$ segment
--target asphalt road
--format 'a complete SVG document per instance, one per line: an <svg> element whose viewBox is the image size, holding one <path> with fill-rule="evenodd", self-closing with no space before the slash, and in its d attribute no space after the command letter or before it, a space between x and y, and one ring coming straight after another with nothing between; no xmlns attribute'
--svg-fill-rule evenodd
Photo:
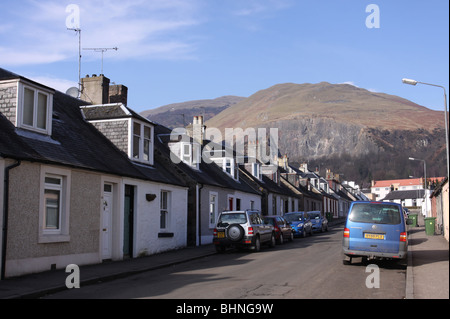
<svg viewBox="0 0 450 319"><path fill-rule="evenodd" d="M296 238L294 242L278 245L274 248L265 247L258 253L234 250L193 261L116 280L64 291L53 295L46 296L46 298L81 298L85 299L116 298L125 299L134 298L181 299L310 299L401 299L405 297L406 269L392 262L361 262L354 260L352 265L343 265L341 252L342 228L338 226L325 233L318 233L306 238Z"/></svg>

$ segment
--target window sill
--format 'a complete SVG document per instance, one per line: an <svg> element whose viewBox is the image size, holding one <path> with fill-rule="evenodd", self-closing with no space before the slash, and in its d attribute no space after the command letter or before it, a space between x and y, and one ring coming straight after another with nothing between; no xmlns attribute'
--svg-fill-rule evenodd
<svg viewBox="0 0 450 319"><path fill-rule="evenodd" d="M65 235L57 234L53 235L47 234L43 234L39 236L38 243L42 244L49 243L57 243L70 242L70 235Z"/></svg>
<svg viewBox="0 0 450 319"><path fill-rule="evenodd" d="M170 232L164 233L166 232L162 232L158 233L158 238L169 238L174 237L174 233L168 233Z"/></svg>

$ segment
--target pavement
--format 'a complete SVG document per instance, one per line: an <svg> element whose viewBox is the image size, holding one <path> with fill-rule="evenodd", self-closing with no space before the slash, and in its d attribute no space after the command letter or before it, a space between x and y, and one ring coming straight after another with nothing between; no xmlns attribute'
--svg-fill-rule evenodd
<svg viewBox="0 0 450 319"><path fill-rule="evenodd" d="M443 235L427 235L425 231L424 219L422 214L418 214L418 223L419 227L408 226L408 262L406 280L406 299L449 299L449 242L445 239Z"/></svg>
<svg viewBox="0 0 450 319"><path fill-rule="evenodd" d="M442 235L426 236L423 220L419 215L419 227L409 227L409 249L405 295L405 299L449 299L449 245ZM88 285L126 277L143 272L179 264L189 261L202 258L216 254L215 247L211 244L197 247L190 247L149 256L118 261L105 262L101 264L80 266L80 286ZM41 297L45 295L68 289L66 285L66 279L71 273L65 273L65 269L61 269L11 278L0 281L0 299L32 299ZM344 220L330 221L330 226L342 224Z"/></svg>

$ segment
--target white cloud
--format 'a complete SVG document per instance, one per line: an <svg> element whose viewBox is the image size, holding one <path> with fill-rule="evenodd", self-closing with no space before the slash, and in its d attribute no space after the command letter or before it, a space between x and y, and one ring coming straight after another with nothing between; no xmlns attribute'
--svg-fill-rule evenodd
<svg viewBox="0 0 450 319"><path fill-rule="evenodd" d="M290 0L248 0L244 1L239 1L239 7L232 13L237 16L250 16L257 15L263 13L269 13L274 11L283 10L288 8L293 5Z"/></svg>
<svg viewBox="0 0 450 319"><path fill-rule="evenodd" d="M351 81L345 81L347 82L338 83L341 84L346 84L351 85L358 88L360 87L356 85L355 82Z"/></svg>
<svg viewBox="0 0 450 319"><path fill-rule="evenodd" d="M114 0L110 1L100 0L90 1L84 0L77 3L80 9L81 42L83 48L119 47L118 53L110 56L115 59L144 58L172 59L177 58L183 59L190 58L195 50L195 43L189 40L185 33L191 27L201 23L197 17L200 0L183 1L179 0L155 0L151 1L137 0L125 1ZM54 0L44 1L30 0L25 7L23 3L16 8L9 8L9 14L5 13L7 20L0 23L0 32L2 36L2 43L0 47L0 60L3 65L20 65L50 63L76 58L78 50L78 37L76 33L66 29L66 19L69 14L66 10L66 3ZM83 52L83 56L89 57L88 52ZM14 29L14 33L6 33L10 29Z"/></svg>
<svg viewBox="0 0 450 319"><path fill-rule="evenodd" d="M55 89L64 93L71 87L78 87L78 85L76 82L64 79L62 79L50 76L35 76L31 75L31 76L24 75L25 77L34 81L40 83L49 87Z"/></svg>

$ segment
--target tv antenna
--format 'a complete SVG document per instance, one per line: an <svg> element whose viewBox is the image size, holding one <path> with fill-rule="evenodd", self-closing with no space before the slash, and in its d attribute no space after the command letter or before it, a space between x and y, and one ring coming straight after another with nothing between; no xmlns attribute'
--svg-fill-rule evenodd
<svg viewBox="0 0 450 319"><path fill-rule="evenodd" d="M76 32L77 34L78 32L79 40L79 53L78 72L78 97L79 97L82 90L81 83L81 56L82 58L81 51L81 29L79 28L67 28L67 30L71 30Z"/></svg>
<svg viewBox="0 0 450 319"><path fill-rule="evenodd" d="M113 50L117 51L119 49L116 47L112 48L83 48L83 50L91 50L95 52L101 52L102 56L101 69L101 74L105 74L103 72L103 60L104 52L108 51L109 50Z"/></svg>

